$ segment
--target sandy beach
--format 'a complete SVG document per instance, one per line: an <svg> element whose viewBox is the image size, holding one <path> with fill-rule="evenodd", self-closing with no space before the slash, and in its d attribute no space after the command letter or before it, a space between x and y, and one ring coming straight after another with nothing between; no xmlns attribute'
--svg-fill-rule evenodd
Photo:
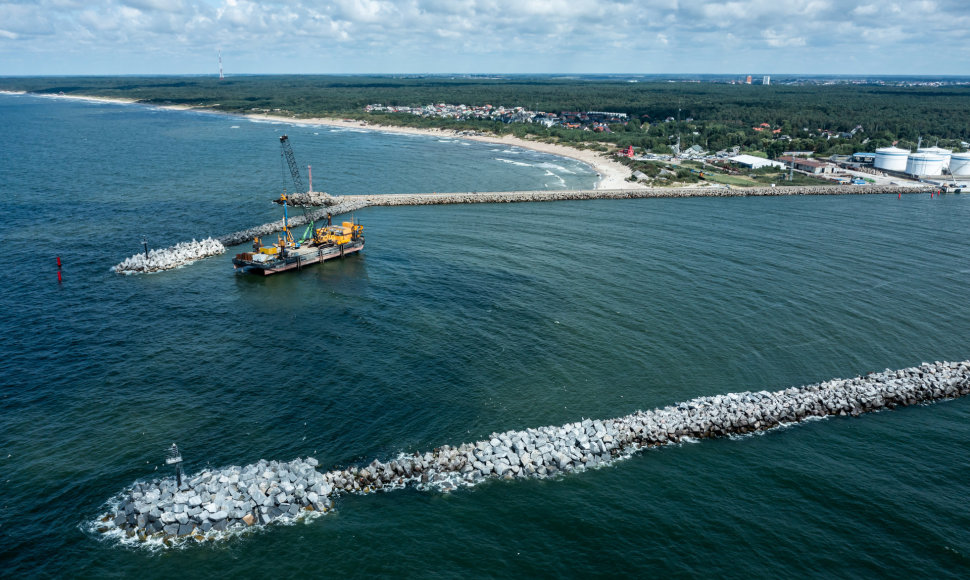
<svg viewBox="0 0 970 580"><path fill-rule="evenodd" d="M469 135L446 129L429 129L380 125L352 119L287 117L278 115L227 113L204 107L195 107L187 105L158 105L140 102L130 99L91 96L36 94L31 94L37 96L118 104L134 104L171 110L187 110L202 111L259 120L314 126L320 126L440 137L445 136L514 147L519 147L553 155L574 159L591 167L600 176L594 188L614 190L646 188L642 184L626 181L631 172L628 168L610 157L599 152L578 149L567 146L540 142L509 136ZM25 94L21 92L2 91L8 94Z"/></svg>
<svg viewBox="0 0 970 580"><path fill-rule="evenodd" d="M528 149L558 156L570 158L584 163L592 168L599 177L594 189L643 189L644 185L625 180L632 173L626 166L599 152L578 149L567 146L534 141L510 136L470 135L447 129L429 129L381 125L351 119L313 118L302 119L269 115L241 115L245 117L318 126L325 126L361 130L371 130L384 132L456 138Z"/></svg>

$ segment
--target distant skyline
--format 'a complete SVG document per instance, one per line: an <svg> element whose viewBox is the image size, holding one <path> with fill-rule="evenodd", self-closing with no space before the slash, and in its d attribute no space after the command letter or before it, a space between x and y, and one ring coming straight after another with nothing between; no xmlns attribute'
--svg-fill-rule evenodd
<svg viewBox="0 0 970 580"><path fill-rule="evenodd" d="M221 49L225 74L428 73L604 73L657 74L704 73L721 74L970 75L970 9L965 0L880 1L870 0L694 0L351 0L278 2L241 0L0 0L0 75L218 74L218 53Z"/></svg>

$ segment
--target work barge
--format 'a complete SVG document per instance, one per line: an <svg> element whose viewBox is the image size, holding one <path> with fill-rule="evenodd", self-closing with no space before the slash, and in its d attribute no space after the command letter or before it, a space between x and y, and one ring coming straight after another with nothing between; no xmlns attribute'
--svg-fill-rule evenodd
<svg viewBox="0 0 970 580"><path fill-rule="evenodd" d="M252 236L253 251L236 254L232 261L234 269L265 276L292 270L298 270L306 266L359 252L364 248L363 227L354 221L343 221L339 226L332 224L332 212L326 212L327 226L314 228L316 218L307 212L308 201L297 202L289 199L284 189L278 201L283 209L282 233L278 236L275 244L263 246L258 233ZM304 189L301 175L287 136L283 134L279 139L281 147L281 157L288 166L297 191L307 191L303 196L307 198L321 195L324 201L321 205L333 205L332 197L326 194L315 194L312 190L312 175L308 166L310 181L309 188ZM297 241L292 235L287 209L291 205L298 205L303 209L304 219L302 223L307 225L302 238Z"/></svg>
<svg viewBox="0 0 970 580"><path fill-rule="evenodd" d="M285 218L282 233L275 244L263 246L258 235L253 240L253 251L236 254L232 261L235 269L250 273L266 276L291 270L299 270L306 266L345 256L359 252L364 248L363 226L352 221L344 221L339 225L333 225L329 213L326 226L314 229L311 222L301 240L294 240ZM286 208L285 195L283 201Z"/></svg>

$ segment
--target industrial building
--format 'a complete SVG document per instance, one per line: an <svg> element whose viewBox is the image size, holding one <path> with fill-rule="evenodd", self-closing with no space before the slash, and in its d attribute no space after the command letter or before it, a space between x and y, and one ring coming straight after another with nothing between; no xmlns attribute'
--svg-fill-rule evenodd
<svg viewBox="0 0 970 580"><path fill-rule="evenodd" d="M834 173L836 168L833 164L812 159L808 159L791 156L783 156L778 159L787 165L793 164L794 169L800 171L811 174L817 174Z"/></svg>
<svg viewBox="0 0 970 580"><path fill-rule="evenodd" d="M783 163L756 156L743 154L728 158L730 162L752 168L753 169L759 169L763 167L769 166L782 168L786 166Z"/></svg>

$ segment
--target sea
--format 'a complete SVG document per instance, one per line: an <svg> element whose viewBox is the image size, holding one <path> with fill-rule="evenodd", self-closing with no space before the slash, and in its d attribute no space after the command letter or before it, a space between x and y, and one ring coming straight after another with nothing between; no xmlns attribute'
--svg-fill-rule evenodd
<svg viewBox="0 0 970 580"><path fill-rule="evenodd" d="M139 251L232 232L282 217L271 200L292 186L277 137L287 134L300 165L312 165L314 190L339 194L589 188L598 176L585 164L521 149L453 139L257 121L237 116L4 93L0 98L0 252L3 256L0 319L0 577L384 577L967 578L970 567L970 400L956 400L860 416L828 418L751 435L650 449L600 468L542 480L491 481L445 493L414 488L336 498L333 512L298 523L253 529L227 539L172 548L123 542L96 532L96 519L125 488L138 481L173 476L164 455L174 441L183 453L185 471L313 456L323 471L488 438L491 433L626 415L708 395L784 388L934 361L970 359L969 196L927 194L611 200L368 208L354 215L365 227L367 245L362 254L266 279L233 272L231 257L244 246L172 271L121 276L109 268Z"/></svg>

